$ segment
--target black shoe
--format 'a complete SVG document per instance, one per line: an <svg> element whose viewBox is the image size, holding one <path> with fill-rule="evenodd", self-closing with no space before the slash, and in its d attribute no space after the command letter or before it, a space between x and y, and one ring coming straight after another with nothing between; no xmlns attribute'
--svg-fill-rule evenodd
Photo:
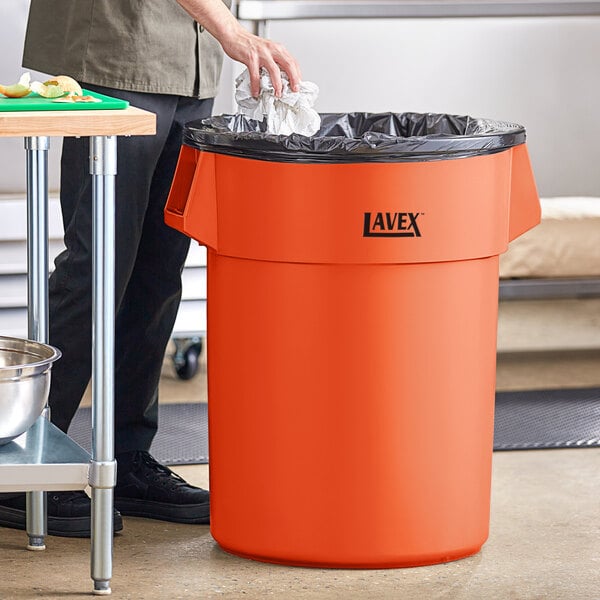
<svg viewBox="0 0 600 600"><path fill-rule="evenodd" d="M117 455L117 483L115 489L115 507L124 515L141 517L190 524L209 524L209 492L191 485L173 471L157 462L147 451L134 451Z"/></svg>
<svg viewBox="0 0 600 600"><path fill-rule="evenodd" d="M91 500L84 491L67 491L65 492L47 492L47 535L66 537L90 537L91 533L90 515L91 511ZM26 493L5 493L0 495L0 526L26 530ZM113 516L114 533L120 531L124 528L120 513L115 509Z"/></svg>

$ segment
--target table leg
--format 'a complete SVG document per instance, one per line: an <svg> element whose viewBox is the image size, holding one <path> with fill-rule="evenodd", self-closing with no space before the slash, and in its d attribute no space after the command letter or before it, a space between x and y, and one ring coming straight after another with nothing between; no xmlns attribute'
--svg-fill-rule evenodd
<svg viewBox="0 0 600 600"><path fill-rule="evenodd" d="M117 141L115 136L95 136L90 139L90 172L93 178L93 294L92 426L92 461L90 475L92 498L91 533L92 537L91 576L94 581L94 594L111 594L113 527L113 493L116 480L116 464L114 460L114 336L115 306L115 179L117 168Z"/></svg>
<svg viewBox="0 0 600 600"><path fill-rule="evenodd" d="M48 342L48 196L48 160L49 138L44 136L25 138L27 178L27 248L28 296L28 338L43 343ZM46 492L28 492L26 498L26 526L29 550L45 550L44 539L47 531L46 500ZM47 406L43 414L49 419L49 410Z"/></svg>

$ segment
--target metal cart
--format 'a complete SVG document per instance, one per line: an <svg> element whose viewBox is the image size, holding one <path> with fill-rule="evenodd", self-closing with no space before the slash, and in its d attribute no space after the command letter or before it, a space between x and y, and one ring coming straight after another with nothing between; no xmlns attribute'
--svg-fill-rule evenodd
<svg viewBox="0 0 600 600"><path fill-rule="evenodd" d="M206 249L192 242L182 276L183 294L173 332L171 337L174 347L174 352L171 356L174 368L179 378L183 380L188 380L195 376L198 370L206 332Z"/></svg>
<svg viewBox="0 0 600 600"><path fill-rule="evenodd" d="M114 385L114 240L115 180L117 161L117 135L151 135L155 133L155 115L146 111L131 107L121 110L95 110L0 113L0 137L24 137L27 157L28 277L28 338L41 342L48 342L48 153L50 136L90 136L90 173L93 179L93 272L92 425L92 457L47 420L47 410L25 434L0 449L0 492L27 491L27 520L28 550L45 549L46 521L45 491L81 490L90 485L92 492L91 538L91 576L94 582L93 593L101 595L111 594L110 583L112 575L112 540L113 490L116 479L116 464L114 460Z"/></svg>

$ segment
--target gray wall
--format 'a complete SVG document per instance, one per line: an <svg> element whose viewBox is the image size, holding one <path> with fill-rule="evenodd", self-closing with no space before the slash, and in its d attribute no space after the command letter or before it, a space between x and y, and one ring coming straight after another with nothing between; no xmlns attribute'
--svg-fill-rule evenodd
<svg viewBox="0 0 600 600"><path fill-rule="evenodd" d="M24 71L21 66L23 43L29 4L29 0L0 0L0 23L2 23L2 36L0 56L0 83L5 85L15 83ZM25 188L25 156L23 139L13 138L0 138L0 193L24 192ZM59 159L61 143L60 138L52 138L50 142L49 163L49 186L52 191L58 190L59 184ZM32 78L43 81L43 75L31 71Z"/></svg>

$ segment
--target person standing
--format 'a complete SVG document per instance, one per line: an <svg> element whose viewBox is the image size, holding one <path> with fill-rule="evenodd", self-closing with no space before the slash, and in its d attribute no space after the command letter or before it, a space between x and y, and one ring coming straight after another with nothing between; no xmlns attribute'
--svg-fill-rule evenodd
<svg viewBox="0 0 600 600"><path fill-rule="evenodd" d="M209 492L193 486L154 459L148 451L158 428L158 382L167 344L170 339L181 296L181 274L189 247L190 239L164 224L163 211L177 163L184 123L211 115L224 53L247 66L250 74L252 94L258 96L260 68L268 70L277 96L282 90L280 69L286 72L295 92L300 82L299 64L282 45L253 35L244 29L221 0L31 0L22 66L53 75L70 75L86 89L126 100L132 105L157 114L157 136L118 137L116 193L115 457L118 465L115 498L114 530L122 529L121 514L188 523L209 523ZM64 138L61 159L60 197L66 249L57 257L49 285L50 305L49 343L61 349L63 358L54 365L49 401L52 422L66 433L91 376L92 211L87 138ZM90 500L84 492L57 492L47 495L48 534L79 537L90 536ZM25 494L1 494L0 499L0 525L25 529Z"/></svg>

